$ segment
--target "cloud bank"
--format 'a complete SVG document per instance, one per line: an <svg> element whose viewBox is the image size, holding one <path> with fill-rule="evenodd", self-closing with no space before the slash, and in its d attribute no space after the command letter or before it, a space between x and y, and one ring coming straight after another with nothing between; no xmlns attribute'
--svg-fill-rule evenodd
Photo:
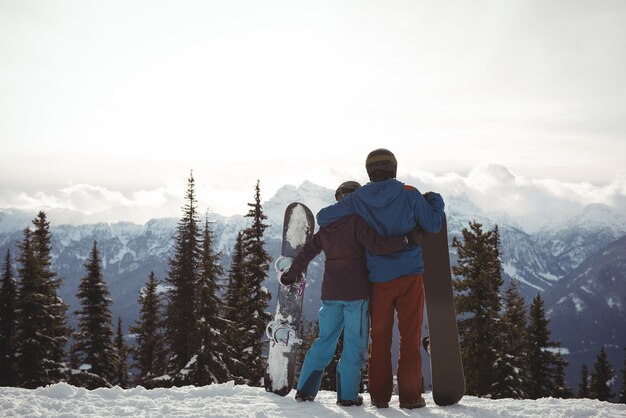
<svg viewBox="0 0 626 418"><path fill-rule="evenodd" d="M464 195L484 212L497 218L507 217L514 220L528 230L546 228L567 222L572 217L580 213L584 208L594 204L606 205L617 213L626 214L626 179L615 180L605 185L595 185L585 182L578 183L566 182L548 178L534 179L514 174L502 165L487 164L476 167L465 176L455 173L451 173L438 176L424 172L407 173L406 178L415 182L416 187L423 191L434 190L439 191L445 196L457 197Z"/></svg>
<svg viewBox="0 0 626 418"><path fill-rule="evenodd" d="M432 190L441 193L450 204L454 204L454 198L466 197L486 214L502 219L510 219L529 230L554 226L562 223L581 212L585 207L595 204L605 205L615 213L626 215L626 179L620 179L604 185L565 182L547 178L535 179L516 175L502 165L489 164L476 167L465 175L454 173L438 175L421 171L399 173L398 179L415 186L423 192ZM79 184L52 190L29 193L22 192L16 193L9 190L0 191L0 209L40 210L54 209L55 213L66 215L54 222L68 223L129 221L142 224L152 218L179 217L184 203L185 183L180 183L149 190L138 190L126 193L95 185ZM253 199L253 186L238 189L204 184L196 182L199 210L227 216L235 214L243 215L247 209L246 203ZM269 200L281 185L277 185L273 190L263 190L263 179L261 179L264 200ZM335 185L330 183L321 185L334 191Z"/></svg>

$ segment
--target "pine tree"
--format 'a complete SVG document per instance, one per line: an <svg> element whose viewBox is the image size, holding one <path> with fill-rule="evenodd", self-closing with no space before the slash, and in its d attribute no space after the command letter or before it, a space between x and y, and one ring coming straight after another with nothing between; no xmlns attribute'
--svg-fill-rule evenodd
<svg viewBox="0 0 626 418"><path fill-rule="evenodd" d="M114 380L116 384L122 388L127 388L129 382L128 375L129 371L127 363L128 348L124 341L124 338L122 328L122 320L118 317L117 333L115 339L115 345L117 356L115 368L115 376Z"/></svg>
<svg viewBox="0 0 626 418"><path fill-rule="evenodd" d="M183 209L183 215L178 224L177 231L175 237L174 254L169 260L169 268L167 281L169 285L169 290L167 294L167 301L165 325L166 329L166 339L169 345L169 357L167 361L167 370L170 375L177 376L186 366L197 350L198 346L197 318L196 313L198 299L197 292L200 275L200 246L201 242L195 190L195 183L192 173L188 180L188 185L186 193L186 203Z"/></svg>
<svg viewBox="0 0 626 418"><path fill-rule="evenodd" d="M549 396L552 387L551 378L551 353L546 349L550 347L549 342L550 332L548 328L549 321L545 316L545 311L543 305L543 301L538 293L532 303L530 308L529 341L529 380L527 389L529 397L532 399Z"/></svg>
<svg viewBox="0 0 626 418"><path fill-rule="evenodd" d="M458 250L458 265L452 268L458 278L453 282L454 289L458 292L455 298L457 313L463 315L463 319L459 321L459 331L461 339L461 348L468 394L479 396L491 396L495 379L493 367L498 357L499 312L500 306L499 289L503 282L500 274L499 243L499 232L496 226L493 231L483 232L481 223L470 222L469 229L463 229L463 244L455 237L452 244Z"/></svg>
<svg viewBox="0 0 626 418"><path fill-rule="evenodd" d="M39 278L41 285L40 291L45 299L45 312L43 316L43 327L46 337L44 341L45 360L43 365L47 376L48 383L54 383L66 379L68 371L66 360L67 355L65 350L71 331L67 325L67 312L68 306L59 298L58 293L61 284L61 280L57 278L57 274L52 271L51 242L50 224L44 212L40 211L37 216L32 222L34 226L34 230L32 234L32 247L37 261Z"/></svg>
<svg viewBox="0 0 626 418"><path fill-rule="evenodd" d="M208 218L205 221L202 245L200 291L198 303L198 326L200 341L200 346L189 377L190 382L196 385L205 385L213 383L224 383L232 378L229 368L229 360L232 356L232 351L226 340L227 321L222 317L223 310L222 301L219 296L220 287L219 282L220 277L223 273L223 269L219 263L220 253L213 253L213 232L210 228Z"/></svg>
<svg viewBox="0 0 626 418"><path fill-rule="evenodd" d="M15 356L17 351L17 343L16 339L17 327L17 309L16 305L17 291L17 285L14 273L12 267L12 258L9 250L7 250L5 261L2 274L2 286L0 289L0 386L16 386L17 382L17 360Z"/></svg>
<svg viewBox="0 0 626 418"><path fill-rule="evenodd" d="M525 371L527 360L526 349L528 345L528 338L525 301L519 291L519 285L516 280L512 280L504 295L503 301L504 311L500 325L500 343L501 351L495 365L494 370L496 380L493 389L493 398L507 398L522 399L527 396L524 389L526 380Z"/></svg>
<svg viewBox="0 0 626 418"><path fill-rule="evenodd" d="M555 398L569 399L573 397L573 390L568 386L566 382L565 369L568 365L568 362L561 356L560 351L555 355L554 389L551 396Z"/></svg>
<svg viewBox="0 0 626 418"><path fill-rule="evenodd" d="M590 394L592 399L597 399L601 401L607 401L615 395L611 393L610 382L615 376L615 371L607 360L607 356L603 346L602 346L594 364L594 370L591 375Z"/></svg>
<svg viewBox="0 0 626 418"><path fill-rule="evenodd" d="M46 301L42 292L41 278L38 274L38 266L32 246L32 233L27 227L23 232L23 239L18 245L20 254L17 260L19 264L18 271L19 280L18 297L18 362L19 378L18 385L25 388L34 388L48 384L43 364L45 357L44 326L45 322L44 317L46 309L45 305Z"/></svg>
<svg viewBox="0 0 626 418"><path fill-rule="evenodd" d="M588 368L586 364L583 364L581 370L581 382L579 386L578 398L590 398L589 376L588 372Z"/></svg>
<svg viewBox="0 0 626 418"><path fill-rule="evenodd" d="M269 265L271 258L264 248L263 234L268 225L264 223L267 218L262 209L260 193L260 181L256 182L254 203L248 203L250 210L245 216L252 219L251 227L245 229L243 234L244 262L244 285L245 297L241 300L247 302L242 304L243 312L242 321L238 324L245 332L242 337L243 341L242 361L247 367L244 377L247 384L251 386L259 386L266 369L265 360L262 356L263 348L263 341L266 325L271 319L271 315L266 312L271 295L262 285L268 274Z"/></svg>
<svg viewBox="0 0 626 418"><path fill-rule="evenodd" d="M244 267L244 261L243 233L239 232L236 238L236 242L233 251L230 268L228 274L227 290L225 300L226 304L225 309L225 317L233 323L233 324L237 322L239 308L241 304L241 300L243 295L243 286L245 270ZM235 337L231 343L234 343Z"/></svg>
<svg viewBox="0 0 626 418"><path fill-rule="evenodd" d="M561 344L550 340L549 320L545 317L544 302L538 293L532 303L530 308L529 333L528 362L528 384L526 390L530 399L536 399L544 397L554 396L556 391L555 378L559 361L558 357L552 351Z"/></svg>
<svg viewBox="0 0 626 418"><path fill-rule="evenodd" d="M136 346L131 350L134 360L133 366L140 371L136 379L137 384L149 387L155 386L155 382L150 382L150 380L162 375L165 370L164 358L165 354L162 316L161 318L163 308L161 299L161 295L158 291L158 281L153 271L151 272L146 285L140 293L138 300L140 307L140 317L135 326L129 327L129 332L135 334Z"/></svg>
<svg viewBox="0 0 626 418"><path fill-rule="evenodd" d="M112 302L101 271L101 261L96 241L94 241L90 255L85 263L86 275L81 279L77 296L81 306L76 313L78 320L78 330L75 336L75 341L72 352L79 364L81 369L89 375L89 380L82 380L84 376L75 376L78 380L73 383L81 386L85 386L90 389L101 386L110 386L115 380L115 373L116 355L114 340L114 332L110 307Z"/></svg>
<svg viewBox="0 0 626 418"><path fill-rule="evenodd" d="M244 337L245 329L242 325L245 321L244 317L245 313L243 307L247 302L244 285L245 279L245 256L243 242L243 234L241 231L237 236L228 276L228 282L225 300L226 305L224 313L227 321L226 337L226 341L233 351L230 361L230 370L233 375L236 384L244 384L247 366L243 362Z"/></svg>
<svg viewBox="0 0 626 418"><path fill-rule="evenodd" d="M17 346L19 385L27 388L31 388L54 383L66 379L68 370L64 361L66 356L65 347L70 332L66 325L66 313L67 307L56 294L61 283L51 269L51 235L49 229L49 223L44 212L40 212L32 222L34 226L33 232L28 227L24 231L24 240L17 245L21 253L17 260L19 264L18 272L19 282L17 305L18 319Z"/></svg>
<svg viewBox="0 0 626 418"><path fill-rule="evenodd" d="M622 373L622 385L618 394L618 402L624 404L626 404L626 346L624 349L625 353L624 368L623 366Z"/></svg>

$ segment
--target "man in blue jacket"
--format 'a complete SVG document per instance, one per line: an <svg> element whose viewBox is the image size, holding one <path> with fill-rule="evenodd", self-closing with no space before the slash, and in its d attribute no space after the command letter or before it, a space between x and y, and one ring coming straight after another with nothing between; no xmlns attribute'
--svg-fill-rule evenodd
<svg viewBox="0 0 626 418"><path fill-rule="evenodd" d="M391 348L395 313L397 313L400 338L400 348L397 373L398 393L401 407L409 409L418 408L425 405L421 392L421 355L420 348L424 301L423 273L424 269L421 246L412 245L390 255L377 255L367 252L368 277L371 285L370 311L371 315L371 342L369 362L369 390L373 406L381 408L388 407L393 388L393 377L391 359ZM417 226L427 233L437 233L443 224L444 216L444 202L440 195L432 192L423 195L414 187L405 185L396 179L397 162L393 153L386 149L376 149L369 154L366 161L366 168L370 179L369 183L335 204L321 210L317 215L317 221L321 228L346 216L358 214L382 236L404 235Z"/></svg>

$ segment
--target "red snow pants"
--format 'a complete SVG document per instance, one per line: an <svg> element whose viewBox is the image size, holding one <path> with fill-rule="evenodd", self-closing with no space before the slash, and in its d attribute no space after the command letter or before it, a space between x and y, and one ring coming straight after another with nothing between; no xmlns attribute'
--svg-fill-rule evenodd
<svg viewBox="0 0 626 418"><path fill-rule="evenodd" d="M421 363L421 334L424 304L424 296L423 275L403 276L388 282L377 283L371 282L370 310L371 318L371 341L369 361L369 392L373 402L389 402L393 392L393 377L391 359L391 350L394 321L394 315L397 311L400 340L400 346L397 371L398 392L400 403L413 403L421 397L421 384L422 380Z"/></svg>

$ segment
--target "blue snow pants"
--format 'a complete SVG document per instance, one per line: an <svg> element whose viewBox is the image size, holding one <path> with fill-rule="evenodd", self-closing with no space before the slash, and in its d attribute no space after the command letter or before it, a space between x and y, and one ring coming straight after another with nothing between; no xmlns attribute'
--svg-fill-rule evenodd
<svg viewBox="0 0 626 418"><path fill-rule="evenodd" d="M321 300L322 306L319 312L319 336L313 343L306 355L301 371L297 386L297 390L315 397L319 390L324 370L332 360L341 331L344 330L343 350L337 368L337 400L356 400L358 395L361 377L361 370L365 363L367 353L369 324L368 299L350 301L332 300Z"/></svg>

